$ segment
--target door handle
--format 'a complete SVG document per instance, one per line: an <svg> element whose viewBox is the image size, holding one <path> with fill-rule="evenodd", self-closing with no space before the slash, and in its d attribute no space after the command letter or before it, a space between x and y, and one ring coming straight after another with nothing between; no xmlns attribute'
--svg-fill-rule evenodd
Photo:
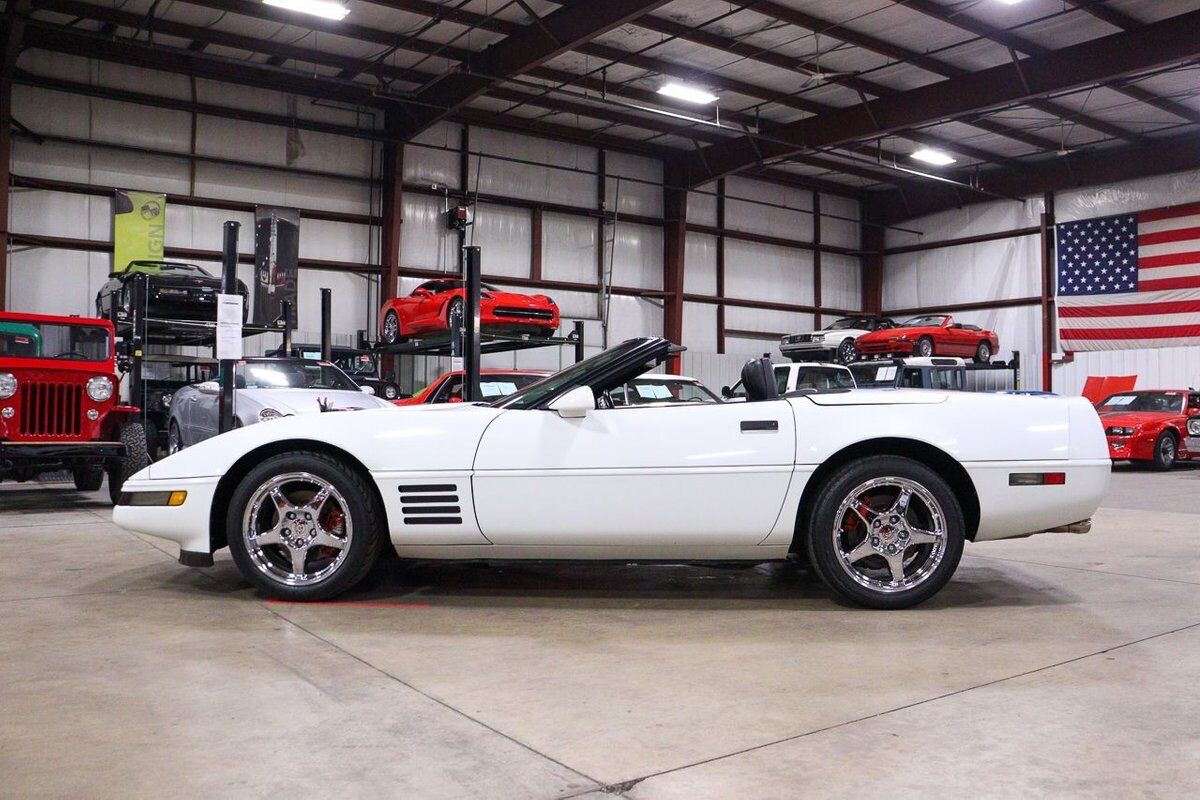
<svg viewBox="0 0 1200 800"><path fill-rule="evenodd" d="M778 421L774 420L748 420L740 422L740 427L742 432L765 431L778 431L779 427Z"/></svg>

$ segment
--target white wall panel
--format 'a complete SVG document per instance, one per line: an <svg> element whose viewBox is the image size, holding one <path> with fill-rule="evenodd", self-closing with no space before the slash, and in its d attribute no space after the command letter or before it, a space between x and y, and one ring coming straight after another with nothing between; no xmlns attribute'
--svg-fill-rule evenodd
<svg viewBox="0 0 1200 800"><path fill-rule="evenodd" d="M1136 389L1184 389L1197 386L1200 382L1200 347L1173 347L1152 349L1076 353L1073 363L1053 367L1054 388L1057 393L1076 395L1081 393L1088 376L1114 376L1137 375Z"/></svg>
<svg viewBox="0 0 1200 800"><path fill-rule="evenodd" d="M532 228L531 213L528 209L480 203L474 207L473 225L467 229L467 244L481 247L481 265L484 274L529 277L531 268L531 242Z"/></svg>
<svg viewBox="0 0 1200 800"><path fill-rule="evenodd" d="M611 246L615 247L615 252L606 250L606 269L611 262L613 285L627 287L663 289L663 233L662 228L623 222L609 228L614 239Z"/></svg>
<svg viewBox="0 0 1200 800"><path fill-rule="evenodd" d="M712 391L719 394L723 386L731 386L739 380L742 367L750 356L740 353L718 354L714 352L693 351L689 350L682 354L681 372L700 381Z"/></svg>
<svg viewBox="0 0 1200 800"><path fill-rule="evenodd" d="M663 308L661 303L638 297L626 295L611 295L608 340L610 346L630 338L649 335L662 335L663 327Z"/></svg>
<svg viewBox="0 0 1200 800"><path fill-rule="evenodd" d="M797 249L773 246L726 238L725 280L726 296L741 299L753 299L796 304L813 304L812 252Z"/></svg>
<svg viewBox="0 0 1200 800"><path fill-rule="evenodd" d="M545 212L542 221L542 269L544 278L550 280L597 284L597 272L598 222L590 218Z"/></svg>
<svg viewBox="0 0 1200 800"><path fill-rule="evenodd" d="M413 142L433 146L424 148L413 144L406 145L404 154L403 177L405 182L453 188L460 188L460 157L458 153L434 148L446 148L457 149L461 147L461 125L444 122L439 122L414 138Z"/></svg>
<svg viewBox="0 0 1200 800"><path fill-rule="evenodd" d="M717 237L695 233L687 233L685 241L685 292L694 294L717 295L716 271L718 243Z"/></svg>
<svg viewBox="0 0 1200 800"><path fill-rule="evenodd" d="M728 228L801 241L811 241L813 232L812 210L812 193L808 190L780 186L734 176L726 179L726 224Z"/></svg>
<svg viewBox="0 0 1200 800"><path fill-rule="evenodd" d="M1027 236L887 256L883 289L883 304L885 309L930 307L940 304L952 304L1035 296L1041 293L1039 268L1039 236ZM970 314L965 312L963 316L965 321Z"/></svg>
<svg viewBox="0 0 1200 800"><path fill-rule="evenodd" d="M1172 174L1138 179L1105 186L1059 192L1055 198L1055 220L1060 223L1093 217L1125 213L1200 201L1200 169Z"/></svg>
<svg viewBox="0 0 1200 800"><path fill-rule="evenodd" d="M716 183L710 183L699 187L699 191L689 191L687 201L687 222L711 226L717 226L717 208Z"/></svg>
<svg viewBox="0 0 1200 800"><path fill-rule="evenodd" d="M861 243L859 220L860 210L858 201L840 196L823 194L821 200L822 219L821 224L821 243L857 249Z"/></svg>
<svg viewBox="0 0 1200 800"><path fill-rule="evenodd" d="M595 172L597 162L595 149L505 132L473 127L469 130L471 152L505 156L534 163L522 163L470 156L467 191L536 200L588 208L595 208L597 193L595 175L554 168L540 164L559 166Z"/></svg>
<svg viewBox="0 0 1200 800"><path fill-rule="evenodd" d="M16 250L9 253L8 309L60 315L94 315L94 298L107 279L111 258L104 254L43 248Z"/></svg>
<svg viewBox="0 0 1200 800"><path fill-rule="evenodd" d="M861 264L859 258L828 253L823 253L821 263L822 305L849 310L861 310L862 304Z"/></svg>
<svg viewBox="0 0 1200 800"><path fill-rule="evenodd" d="M717 349L717 306L713 304L689 302L685 302L683 308L683 332L681 344L693 351L715 353Z"/></svg>
<svg viewBox="0 0 1200 800"><path fill-rule="evenodd" d="M443 270L457 269L457 235L447 228L445 217L446 207L444 199L408 193L403 196L403 223L401 231L401 258L404 266L416 268Z"/></svg>
<svg viewBox="0 0 1200 800"><path fill-rule="evenodd" d="M1000 201L968 205L960 209L952 209L905 222L896 227L906 229L888 228L885 234L886 247L896 247L934 242L1038 225L1043 208L1042 199L1038 197L1021 202L1011 201ZM920 231L920 235L907 230Z"/></svg>
<svg viewBox="0 0 1200 800"><path fill-rule="evenodd" d="M658 160L618 152L608 151L606 155L606 208L619 214L625 213L646 216L663 216L662 165ZM636 180L619 180L619 178L631 178Z"/></svg>

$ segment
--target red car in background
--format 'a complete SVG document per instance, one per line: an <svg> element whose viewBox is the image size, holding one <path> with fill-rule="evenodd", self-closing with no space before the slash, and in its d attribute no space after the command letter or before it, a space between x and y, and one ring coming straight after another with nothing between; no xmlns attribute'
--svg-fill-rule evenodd
<svg viewBox="0 0 1200 800"><path fill-rule="evenodd" d="M994 332L983 330L978 326L954 322L952 316L933 314L915 317L899 324L895 327L878 330L859 337L855 340L855 347L859 354L864 356L887 355L912 355L921 357L942 356L955 356L974 359L977 363L988 363L999 347L999 338Z"/></svg>
<svg viewBox="0 0 1200 800"><path fill-rule="evenodd" d="M1189 460L1200 456L1200 451L1188 450L1187 416L1200 413L1200 392L1180 390L1138 390L1114 394L1097 404L1096 408L1105 429L1111 458L1150 465L1157 469L1169 469L1179 460Z"/></svg>
<svg viewBox="0 0 1200 800"><path fill-rule="evenodd" d="M543 379L551 373L542 371L520 370L483 369L480 376L481 399L485 401L494 401ZM402 406L456 402L462 402L463 371L455 370L444 374L411 397L392 401L395 405Z"/></svg>
<svg viewBox="0 0 1200 800"><path fill-rule="evenodd" d="M465 311L465 288L462 279L448 278L428 281L416 287L409 296L393 298L385 303L380 313L379 334L385 343L392 344L417 335L445 332L461 327ZM481 287L480 330L497 333L551 336L559 326L559 309L553 300L545 295L529 295L502 291L485 284Z"/></svg>

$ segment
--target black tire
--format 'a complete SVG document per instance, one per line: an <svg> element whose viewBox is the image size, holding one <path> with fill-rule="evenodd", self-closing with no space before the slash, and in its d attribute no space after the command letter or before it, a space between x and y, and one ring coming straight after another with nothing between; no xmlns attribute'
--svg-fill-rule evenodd
<svg viewBox="0 0 1200 800"><path fill-rule="evenodd" d="M900 609L914 606L927 600L943 588L953 575L961 558L965 539L965 523L960 503L947 482L933 470L918 461L898 456L876 456L856 460L841 467L823 482L807 513L804 535L809 561L824 583L838 595L854 604L877 609ZM910 589L887 591L869 588L856 581L842 564L835 541L835 520L842 503L853 494L854 489L871 480L884 477L894 477L907 480L929 492L940 506L943 518L945 545L941 558L928 574ZM913 558L921 557L920 550Z"/></svg>
<svg viewBox="0 0 1200 800"><path fill-rule="evenodd" d="M77 467L72 470L72 475L76 489L79 491L92 492L97 491L102 487L105 474L103 467L99 465L94 466L89 466Z"/></svg>
<svg viewBox="0 0 1200 800"><path fill-rule="evenodd" d="M109 494L114 506L118 501L123 484L129 477L148 466L150 461L147 449L145 425L139 420L123 423L119 431L119 438L125 446L125 456L108 469Z"/></svg>
<svg viewBox="0 0 1200 800"><path fill-rule="evenodd" d="M839 345L836 351L836 362L845 365L857 360L857 351L852 338L845 338Z"/></svg>
<svg viewBox="0 0 1200 800"><path fill-rule="evenodd" d="M385 320L382 332L382 337L385 343L390 344L396 344L401 338L400 325L397 313L393 310L389 310L385 316Z"/></svg>
<svg viewBox="0 0 1200 800"><path fill-rule="evenodd" d="M453 336L456 329L461 329L464 323L465 311L465 303L463 299L456 297L449 302L446 307L446 319L447 329Z"/></svg>
<svg viewBox="0 0 1200 800"><path fill-rule="evenodd" d="M934 342L929 336L922 336L914 346L913 355L920 357L932 357L934 354Z"/></svg>
<svg viewBox="0 0 1200 800"><path fill-rule="evenodd" d="M243 576L267 596L290 601L319 601L328 599L348 590L362 580L376 563L388 542L385 513L365 479L334 457L310 451L297 451L271 457L250 471L239 483L229 504L226 520L227 539L232 557ZM347 502L346 514L352 522L353 532L345 558L337 569L316 583L298 586L283 583L256 566L248 550L243 531L243 518L254 493L265 483L278 476L295 472L311 473L333 485Z"/></svg>
<svg viewBox="0 0 1200 800"><path fill-rule="evenodd" d="M400 389L398 385L389 382L387 383L383 383L380 388L380 394L383 399L390 401L399 399L400 393Z"/></svg>
<svg viewBox="0 0 1200 800"><path fill-rule="evenodd" d="M1154 444L1154 455L1150 465L1155 470L1164 471L1172 469L1177 461L1178 451L1178 440L1173 432L1168 430L1161 433Z"/></svg>
<svg viewBox="0 0 1200 800"><path fill-rule="evenodd" d="M979 343L974 356L974 360L976 363L985 364L990 363L991 355L990 345L987 341Z"/></svg>

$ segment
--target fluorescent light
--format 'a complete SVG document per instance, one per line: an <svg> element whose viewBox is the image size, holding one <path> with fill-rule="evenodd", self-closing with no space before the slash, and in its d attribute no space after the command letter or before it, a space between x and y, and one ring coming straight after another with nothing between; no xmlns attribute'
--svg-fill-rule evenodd
<svg viewBox="0 0 1200 800"><path fill-rule="evenodd" d="M693 103L702 104L709 104L717 101L718 97L701 89L673 82L662 85L657 91L660 94Z"/></svg>
<svg viewBox="0 0 1200 800"><path fill-rule="evenodd" d="M1015 5L1022 0L1000 0L1000 2L1006 5Z"/></svg>
<svg viewBox="0 0 1200 800"><path fill-rule="evenodd" d="M345 18L349 13L349 9L339 3L328 0L262 0L267 5L339 21Z"/></svg>
<svg viewBox="0 0 1200 800"><path fill-rule="evenodd" d="M930 148L922 148L912 153L911 158L937 166L944 166L955 163L956 159L942 151Z"/></svg>

